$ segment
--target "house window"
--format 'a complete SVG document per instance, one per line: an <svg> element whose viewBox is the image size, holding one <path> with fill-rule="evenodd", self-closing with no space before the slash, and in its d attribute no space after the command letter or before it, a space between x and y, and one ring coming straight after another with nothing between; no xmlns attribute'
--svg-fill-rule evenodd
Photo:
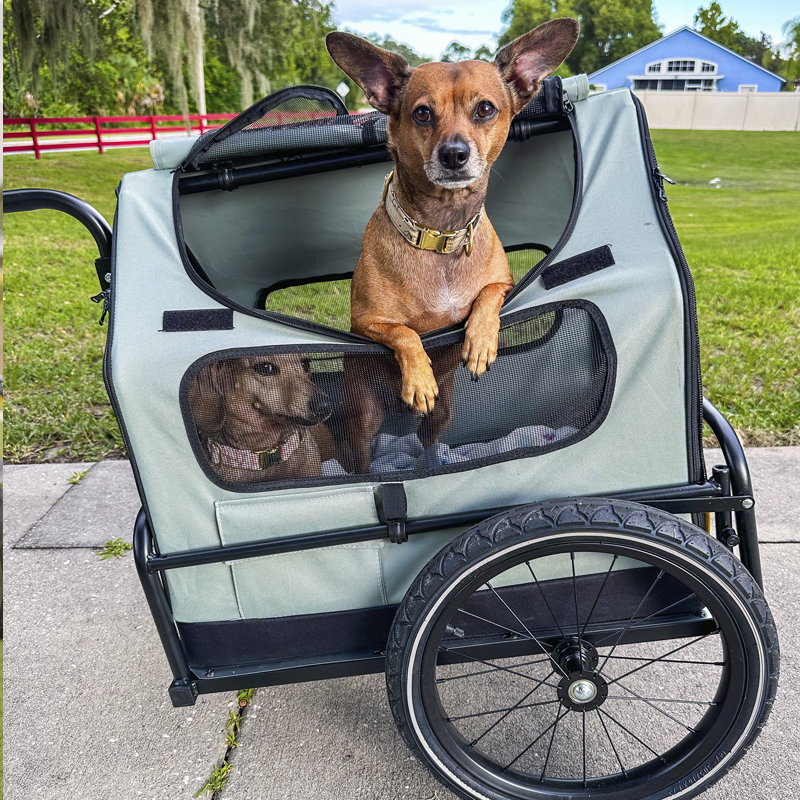
<svg viewBox="0 0 800 800"><path fill-rule="evenodd" d="M686 82L685 80L661 80L661 90L668 91L684 91Z"/></svg>
<svg viewBox="0 0 800 800"><path fill-rule="evenodd" d="M668 62L668 72L695 72L695 60L672 60Z"/></svg>
<svg viewBox="0 0 800 800"><path fill-rule="evenodd" d="M716 65L708 62L702 62L702 72L707 73L712 73L716 71Z"/></svg>
<svg viewBox="0 0 800 800"><path fill-rule="evenodd" d="M757 85L739 85L738 90L739 93L748 93L757 92Z"/></svg>
<svg viewBox="0 0 800 800"><path fill-rule="evenodd" d="M657 73L661 71L661 61L656 63L650 64L647 67L647 73Z"/></svg>
<svg viewBox="0 0 800 800"><path fill-rule="evenodd" d="M634 90L657 90L659 82L658 80L651 80L636 79L634 82Z"/></svg>

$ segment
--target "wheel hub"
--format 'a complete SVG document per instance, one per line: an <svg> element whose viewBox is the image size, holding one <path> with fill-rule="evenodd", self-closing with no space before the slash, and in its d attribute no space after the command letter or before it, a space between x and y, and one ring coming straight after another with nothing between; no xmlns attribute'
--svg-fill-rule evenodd
<svg viewBox="0 0 800 800"><path fill-rule="evenodd" d="M557 689L558 698L567 709L579 712L586 712L596 709L605 702L608 694L607 684L600 674L592 670L575 672L570 673L562 678Z"/></svg>
<svg viewBox="0 0 800 800"><path fill-rule="evenodd" d="M597 671L599 658L596 648L590 643L578 637L572 637L559 643L553 650L553 658L560 668L563 676L557 690L558 696L563 705L570 710L585 712L596 708L604 702L607 696L607 683Z"/></svg>

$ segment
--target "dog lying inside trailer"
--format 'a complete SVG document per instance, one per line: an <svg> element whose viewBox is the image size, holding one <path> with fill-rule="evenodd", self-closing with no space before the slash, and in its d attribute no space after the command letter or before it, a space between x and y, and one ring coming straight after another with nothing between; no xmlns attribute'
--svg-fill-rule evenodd
<svg viewBox="0 0 800 800"><path fill-rule="evenodd" d="M332 414L328 396L309 379L309 363L299 355L276 354L268 356L229 359L213 362L203 367L191 383L188 394L190 409L209 463L218 475L226 481L254 483L320 476L322 462L336 457L334 441L324 422Z"/></svg>
<svg viewBox="0 0 800 800"><path fill-rule="evenodd" d="M374 388L377 379L397 384L397 393L411 410L428 417L418 431L423 447L433 445L452 422L453 373L461 360L476 381L497 358L500 307L514 283L502 245L484 211L490 169L505 144L513 117L537 94L543 80L561 64L577 42L579 26L575 19L563 18L547 22L501 49L493 62L427 63L412 69L401 56L379 48L351 34L333 31L325 40L334 62L361 87L371 106L388 115L388 148L396 167L386 180L382 199L366 228L362 252L351 282L351 329L392 349L401 375L361 368L345 370L345 397L354 398L348 411L347 449L342 454L347 470L363 473L369 468L370 445L385 416L384 402ZM465 342L432 364L424 349L419 335L465 321Z"/></svg>

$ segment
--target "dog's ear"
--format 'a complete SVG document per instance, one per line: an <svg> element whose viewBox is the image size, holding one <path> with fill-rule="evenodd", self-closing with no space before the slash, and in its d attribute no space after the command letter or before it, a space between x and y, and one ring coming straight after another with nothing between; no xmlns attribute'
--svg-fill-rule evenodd
<svg viewBox="0 0 800 800"><path fill-rule="evenodd" d="M511 89L515 114L522 110L538 91L542 80L553 72L571 52L578 40L580 29L578 21L571 18L559 18L545 23L518 38L499 51L495 58L494 63Z"/></svg>
<svg viewBox="0 0 800 800"><path fill-rule="evenodd" d="M188 399L192 417L195 424L199 431L206 433L217 431L223 426L225 417L223 390L220 384L220 372L223 367L220 362L214 362L203 367L189 386Z"/></svg>
<svg viewBox="0 0 800 800"><path fill-rule="evenodd" d="M375 108L385 114L391 114L407 82L412 70L408 63L399 55L377 47L362 38L343 32L330 32L326 38L326 46L332 58L340 68L362 88L369 103Z"/></svg>

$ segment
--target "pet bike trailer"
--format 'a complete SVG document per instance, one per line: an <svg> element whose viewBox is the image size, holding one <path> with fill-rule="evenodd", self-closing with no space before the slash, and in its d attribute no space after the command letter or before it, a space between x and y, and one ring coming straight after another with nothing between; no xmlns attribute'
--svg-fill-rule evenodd
<svg viewBox="0 0 800 800"><path fill-rule="evenodd" d="M200 139L157 140L151 146L155 168L126 175L120 184L113 236L93 209L64 194L26 190L6 193L6 211L59 206L91 228L102 253L97 263L110 325L103 372L143 501L133 537L137 569L175 679L168 690L175 706L192 705L200 694L385 671L391 710L407 744L441 781L465 798L673 798L695 796L725 773L751 745L767 718L776 691L779 646L762 590L752 491L744 453L730 425L701 393L694 291L690 272L672 224L642 105L627 89L588 96L587 78L551 79L515 120L490 182L486 210L507 252L517 284L502 308L499 355L491 371L474 383L462 365L455 371L452 422L436 443L424 450L417 434L424 422L396 398L397 367L390 351L349 331L349 280L387 172L386 118L377 112L350 116L334 93L309 86L281 90ZM356 473L346 462L348 418L358 413L364 379L384 401L386 418L370 446L369 466ZM449 357L465 336L461 325L422 336L432 359ZM726 462L706 477L701 444L703 418L720 441Z"/></svg>

